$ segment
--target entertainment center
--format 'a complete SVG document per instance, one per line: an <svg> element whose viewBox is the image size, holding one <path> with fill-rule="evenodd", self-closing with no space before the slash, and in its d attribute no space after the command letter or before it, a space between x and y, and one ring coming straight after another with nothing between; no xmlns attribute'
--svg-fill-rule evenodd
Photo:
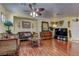
<svg viewBox="0 0 79 59"><path fill-rule="evenodd" d="M66 28L56 28L55 30L55 34L54 38L57 39L64 41L68 41L68 34L67 36L68 29Z"/></svg>

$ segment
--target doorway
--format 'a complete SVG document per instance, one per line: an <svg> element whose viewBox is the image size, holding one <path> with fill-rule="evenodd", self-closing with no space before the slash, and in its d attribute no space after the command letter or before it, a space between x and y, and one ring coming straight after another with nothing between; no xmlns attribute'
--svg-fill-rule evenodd
<svg viewBox="0 0 79 59"><path fill-rule="evenodd" d="M72 41L79 41L79 21L75 22L77 21L71 21L71 30L72 34L71 32L72 36Z"/></svg>

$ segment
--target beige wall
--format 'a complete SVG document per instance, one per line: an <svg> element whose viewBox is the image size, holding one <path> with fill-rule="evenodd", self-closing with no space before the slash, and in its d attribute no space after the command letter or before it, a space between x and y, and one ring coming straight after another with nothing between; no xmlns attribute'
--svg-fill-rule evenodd
<svg viewBox="0 0 79 59"><path fill-rule="evenodd" d="M52 22L64 21L62 26L58 25L57 24L57 28L68 28L68 23L67 23L69 19L67 18L69 17L62 17L61 19L57 18L51 18L50 22L51 26L52 28L53 26L51 23Z"/></svg>
<svg viewBox="0 0 79 59"><path fill-rule="evenodd" d="M31 19L25 18L27 19L19 18L14 18L14 24L13 33L17 33L23 31L38 32L41 32L41 25L42 21L44 21L50 23L48 19L33 19L29 18ZM31 22L31 28L27 29L23 29L22 26L22 21L27 21Z"/></svg>
<svg viewBox="0 0 79 59"><path fill-rule="evenodd" d="M23 31L32 31L30 32L35 31L36 27L35 23L36 25L36 21L35 20L23 19L18 18L14 18L14 26L13 30L15 31L12 32L17 33ZM31 23L31 28L27 29L23 29L22 26L22 21L27 21Z"/></svg>

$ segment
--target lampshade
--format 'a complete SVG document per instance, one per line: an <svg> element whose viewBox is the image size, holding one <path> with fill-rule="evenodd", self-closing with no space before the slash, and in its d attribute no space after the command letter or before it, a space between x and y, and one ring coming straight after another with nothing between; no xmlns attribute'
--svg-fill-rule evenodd
<svg viewBox="0 0 79 59"><path fill-rule="evenodd" d="M53 27L56 28L58 26L55 24L53 24Z"/></svg>
<svg viewBox="0 0 79 59"><path fill-rule="evenodd" d="M34 17L38 16L39 15L35 12L31 12L30 15Z"/></svg>
<svg viewBox="0 0 79 59"><path fill-rule="evenodd" d="M7 19L4 23L4 25L9 26L13 26L12 22L8 20Z"/></svg>

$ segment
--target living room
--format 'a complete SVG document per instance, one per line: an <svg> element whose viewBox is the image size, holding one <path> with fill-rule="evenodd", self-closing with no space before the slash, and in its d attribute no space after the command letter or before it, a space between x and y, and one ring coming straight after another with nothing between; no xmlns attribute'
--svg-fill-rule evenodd
<svg viewBox="0 0 79 59"><path fill-rule="evenodd" d="M79 34L78 30L79 20L78 14L79 16L78 10L79 10L78 8L79 4L66 4L62 3L64 4L58 3L59 4L55 3L44 3L46 4L42 3L10 3L12 4L7 3L4 3L0 4L0 47L3 47L0 50L0 55L11 55L28 56L32 56L30 55L35 56L33 55L40 56L61 56L66 55L64 56L71 55L69 56L75 55L79 55L79 53L77 52L79 52L77 47L79 47L78 44L79 44L79 40L78 37L79 39L78 32ZM76 11L71 11L72 9ZM46 48L45 50L42 48Z"/></svg>

